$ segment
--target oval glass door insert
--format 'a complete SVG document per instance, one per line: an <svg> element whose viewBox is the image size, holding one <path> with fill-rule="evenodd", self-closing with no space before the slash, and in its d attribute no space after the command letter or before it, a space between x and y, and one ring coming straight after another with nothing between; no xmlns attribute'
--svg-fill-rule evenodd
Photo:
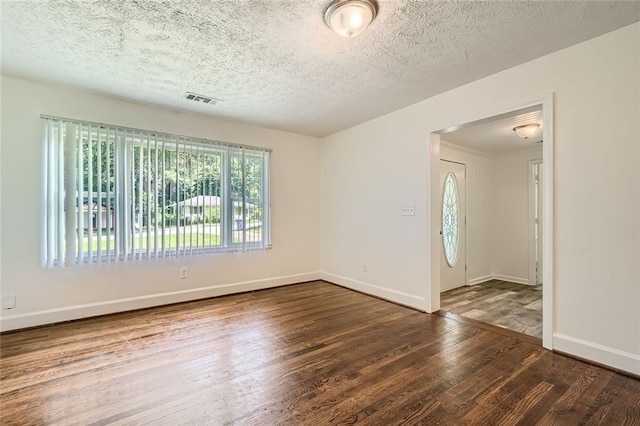
<svg viewBox="0 0 640 426"><path fill-rule="evenodd" d="M458 254L459 238L459 202L457 182L454 173L449 172L446 177L443 189L442 216L442 233L444 252L447 263L450 267L454 266L456 262Z"/></svg>

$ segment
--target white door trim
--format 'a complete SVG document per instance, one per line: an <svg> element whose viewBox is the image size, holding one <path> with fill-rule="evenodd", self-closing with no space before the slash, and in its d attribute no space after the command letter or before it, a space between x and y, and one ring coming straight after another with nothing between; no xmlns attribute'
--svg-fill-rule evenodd
<svg viewBox="0 0 640 426"><path fill-rule="evenodd" d="M554 255L553 251L554 245L554 192L554 93L543 96L502 106L468 118L464 123L454 123L442 129L431 129L429 138L427 142L427 162L429 169L427 175L428 198L430 207L427 211L427 230L429 237L429 273L426 289L427 312L437 312L440 308L440 291L439 216L435 214L441 195L439 171L440 151L440 132L446 129L458 128L466 124L471 123L532 106L541 105L543 109L543 169L542 195L543 212L542 217L544 225L543 230L543 339L543 348L553 349L554 311L553 289L554 285Z"/></svg>
<svg viewBox="0 0 640 426"><path fill-rule="evenodd" d="M529 239L529 264L528 285L537 285L537 267L541 265L536 265L537 253L535 219L538 214L536 208L535 179L533 172L533 166L537 164L541 165L543 163L542 159L533 159L528 162L528 217ZM541 225L544 226L541 219L540 221ZM541 201L541 197L537 200ZM540 190L540 196L542 195Z"/></svg>

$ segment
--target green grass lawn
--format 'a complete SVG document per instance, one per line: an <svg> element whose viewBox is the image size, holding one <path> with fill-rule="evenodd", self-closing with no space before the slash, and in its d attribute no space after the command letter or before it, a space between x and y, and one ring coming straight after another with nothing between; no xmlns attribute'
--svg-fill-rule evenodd
<svg viewBox="0 0 640 426"><path fill-rule="evenodd" d="M179 236L180 242L180 248L190 248L220 246L220 236L215 234L205 233L200 229L190 232L189 228L185 227L181 232ZM246 230L247 243L262 241L262 225ZM165 235L165 249L171 250L178 248L178 236L174 235ZM134 245L135 249L147 250L147 237L144 233L141 238L138 236L134 237ZM236 230L232 232L233 243L238 243L242 242L243 234L243 230ZM101 245L101 251L106 251L107 247L107 236L103 231ZM92 243L93 252L98 250L98 238L94 233ZM113 234L109 238L111 250L115 248L115 238ZM85 253L88 252L89 246L88 238L83 243L83 249ZM155 240L154 235L151 235L150 247L152 251L155 247ZM162 249L162 236L159 232L158 237L158 249Z"/></svg>
<svg viewBox="0 0 640 426"><path fill-rule="evenodd" d="M216 246L220 244L220 237L217 235L185 232L179 235L180 241L180 248L184 248L208 246ZM178 236L174 235L165 235L165 249L174 249L178 247ZM147 246L147 238L144 234L141 239L137 236L134 240L134 247L137 249L141 248L146 250ZM107 247L107 240L106 235L102 235L101 251L106 251ZM98 246L97 236L95 236L92 242L93 250L97 252ZM152 250L155 246L155 237L151 234L150 246ZM83 249L86 253L89 248L89 243L86 239L83 244ZM158 234L158 248L162 249L162 236ZM113 250L115 243L114 236L110 235L111 249Z"/></svg>

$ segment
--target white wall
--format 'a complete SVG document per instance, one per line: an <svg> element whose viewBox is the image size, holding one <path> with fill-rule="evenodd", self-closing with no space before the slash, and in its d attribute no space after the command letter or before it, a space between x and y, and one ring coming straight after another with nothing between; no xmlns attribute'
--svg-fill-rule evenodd
<svg viewBox="0 0 640 426"><path fill-rule="evenodd" d="M492 201L493 211L490 224L492 231L491 252L492 273L496 278L529 285L529 160L542 159L542 147L536 150L510 154L494 158L492 162Z"/></svg>
<svg viewBox="0 0 640 426"><path fill-rule="evenodd" d="M454 145L450 145L445 142L441 146L441 159L464 163L466 167L467 176L466 181L466 214L467 218L466 235L467 283L473 284L490 279L492 272L492 192L493 187L492 158L481 153L473 153L468 150L462 150Z"/></svg>
<svg viewBox="0 0 640 426"><path fill-rule="evenodd" d="M322 248L324 276L328 279L423 309L430 303L429 237L425 215L429 208L427 149L431 132L490 116L508 107L550 93L555 93L555 196L554 347L640 374L640 261L640 96L640 22L619 30L466 85L325 138L323 148L322 201ZM400 207L406 204L416 204L416 217L400 217ZM361 272L362 260L369 260L369 272Z"/></svg>
<svg viewBox="0 0 640 426"><path fill-rule="evenodd" d="M1 259L1 295L16 294L17 308L2 312L2 330L102 313L248 290L315 279L319 278L320 256L320 140L309 137L112 99L73 89L50 86L2 76L1 183L2 224ZM45 114L272 148L271 181L272 225L273 249L242 254L224 254L176 260L47 270L41 268L39 257L41 193L41 114ZM178 268L183 265L189 267L189 279L178 279Z"/></svg>

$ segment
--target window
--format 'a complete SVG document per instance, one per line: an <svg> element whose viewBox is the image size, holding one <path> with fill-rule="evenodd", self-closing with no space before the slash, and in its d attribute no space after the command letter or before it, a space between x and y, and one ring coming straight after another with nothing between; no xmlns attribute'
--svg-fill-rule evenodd
<svg viewBox="0 0 640 426"><path fill-rule="evenodd" d="M265 149L105 125L44 117L43 224L42 258L45 267L166 257L176 257L222 251L242 251L269 247L269 151Z"/></svg>
<svg viewBox="0 0 640 426"><path fill-rule="evenodd" d="M445 256L448 265L452 268L455 264L457 259L459 238L459 232L458 209L459 205L457 185L456 179L454 174L450 172L446 177L443 190L442 215L442 233Z"/></svg>

